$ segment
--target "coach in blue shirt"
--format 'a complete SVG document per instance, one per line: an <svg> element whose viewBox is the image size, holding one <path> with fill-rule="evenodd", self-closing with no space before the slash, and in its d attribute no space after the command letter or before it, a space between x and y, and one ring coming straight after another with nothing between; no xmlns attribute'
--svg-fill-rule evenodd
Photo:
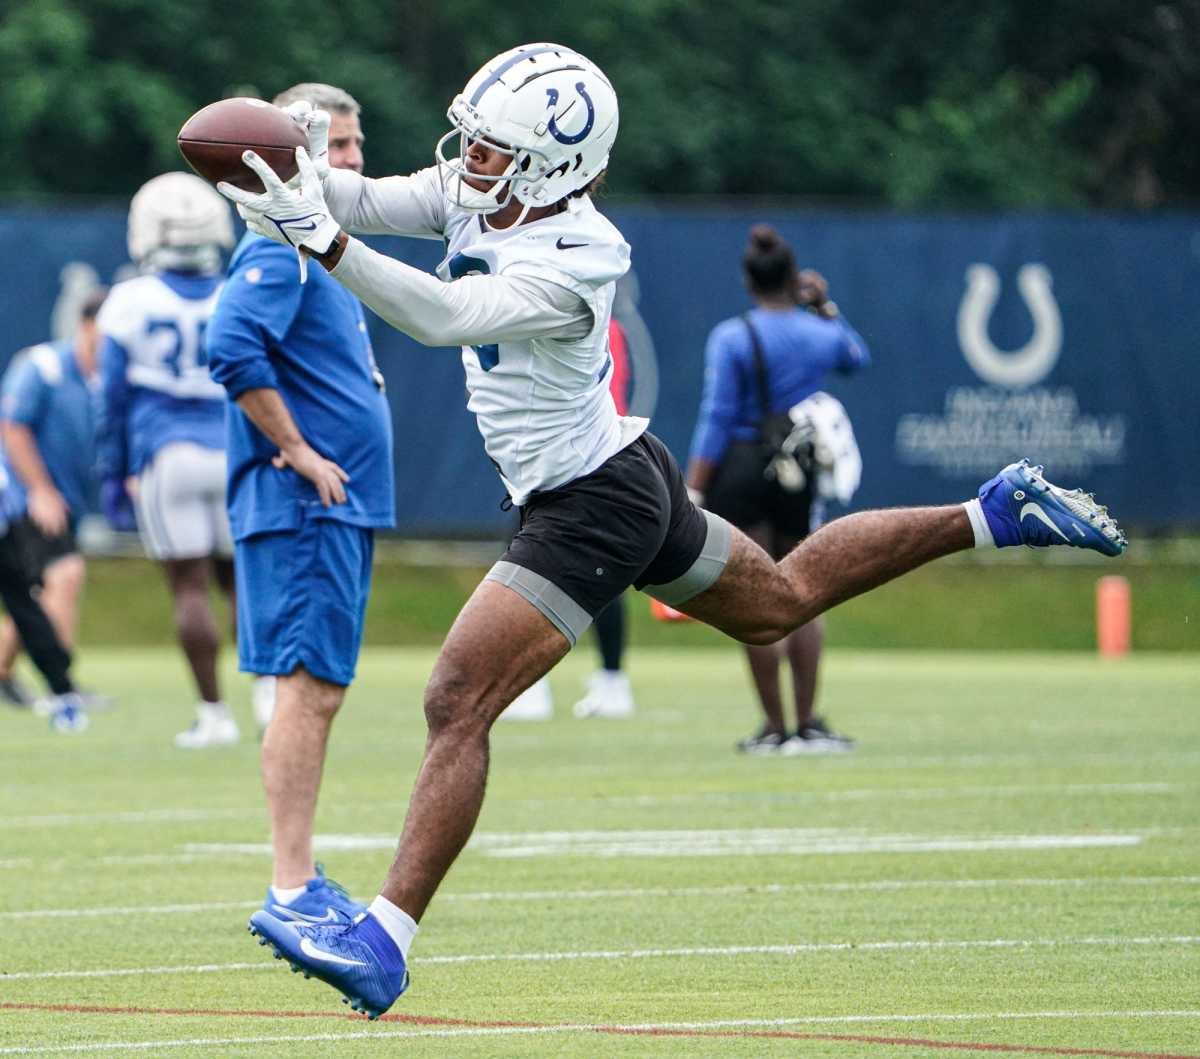
<svg viewBox="0 0 1200 1059"><path fill-rule="evenodd" d="M240 666L244 671L278 676L275 712L262 741L262 772L272 824L275 869L263 908L280 918L311 922L333 914L350 917L364 910L317 872L312 853L313 820L329 729L355 671L370 583L375 529L395 525L391 419L359 302L322 268L311 268L301 284L296 251L248 233L234 253L223 293L207 333L210 371L234 402L227 411L229 483L227 497L235 546ZM362 171L359 105L345 92L327 85L302 84L286 91L273 101L279 106L306 101L330 113L329 165Z"/></svg>
<svg viewBox="0 0 1200 1059"><path fill-rule="evenodd" d="M36 345L16 355L4 377L0 399L4 447L12 474L10 489L12 510L20 516L14 519L11 532L33 580L43 583L41 603L65 649L72 650L77 627L79 600L86 572L74 533L91 503L94 486L98 333L95 321L106 292L99 289L83 303L75 335L70 340ZM12 667L21 645L12 621L6 618L0 631L0 696L19 705L29 696L12 677Z"/></svg>

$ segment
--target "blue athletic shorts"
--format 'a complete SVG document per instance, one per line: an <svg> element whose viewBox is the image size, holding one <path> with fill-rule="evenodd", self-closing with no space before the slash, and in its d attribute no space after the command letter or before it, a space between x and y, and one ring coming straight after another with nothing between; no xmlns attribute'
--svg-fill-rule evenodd
<svg viewBox="0 0 1200 1059"><path fill-rule="evenodd" d="M353 681L361 641L372 570L374 531L331 519L307 518L298 530L261 533L235 543L239 664L242 671L264 675L287 675L301 665L314 676L345 687Z"/></svg>

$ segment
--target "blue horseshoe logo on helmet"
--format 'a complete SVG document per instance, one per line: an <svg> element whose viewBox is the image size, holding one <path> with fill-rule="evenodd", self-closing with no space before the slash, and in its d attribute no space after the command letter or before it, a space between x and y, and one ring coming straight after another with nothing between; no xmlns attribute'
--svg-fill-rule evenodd
<svg viewBox="0 0 1200 1059"><path fill-rule="evenodd" d="M557 126L555 118L552 114L547 126L548 130L557 141L565 145L573 145L579 143L587 137L593 128L595 116L595 111L593 103L586 90L584 82L577 82L575 88L587 106L587 120L581 131L573 135L568 135L560 132ZM559 93L557 89L550 88L546 90L548 98L547 107L552 109L558 103Z"/></svg>

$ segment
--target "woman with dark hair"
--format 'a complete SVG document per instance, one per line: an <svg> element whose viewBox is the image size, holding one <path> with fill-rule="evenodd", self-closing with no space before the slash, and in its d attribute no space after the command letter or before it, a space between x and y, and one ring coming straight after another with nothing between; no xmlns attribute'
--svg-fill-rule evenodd
<svg viewBox="0 0 1200 1059"><path fill-rule="evenodd" d="M745 280L756 306L749 313L720 322L711 332L707 343L704 391L691 447L687 483L695 501L743 530L775 560L781 559L815 528L814 472L802 473L791 482L768 474L763 424L817 392L829 371L852 373L869 363L869 351L861 338L840 316L823 277L813 270L798 271L792 249L770 225L754 225L742 259ZM822 620L818 618L771 646L745 646L749 666L765 719L762 730L738 743L739 749L753 754L851 750L852 741L834 732L813 711L823 635ZM784 718L779 665L785 657L791 668L797 723L790 731Z"/></svg>

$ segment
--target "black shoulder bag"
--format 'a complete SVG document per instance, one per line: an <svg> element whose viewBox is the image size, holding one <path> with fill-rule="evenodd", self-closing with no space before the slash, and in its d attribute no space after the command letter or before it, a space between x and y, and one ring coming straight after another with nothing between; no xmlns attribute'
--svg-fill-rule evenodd
<svg viewBox="0 0 1200 1059"><path fill-rule="evenodd" d="M786 493L798 493L804 489L811 473L813 448L811 434L801 425L795 424L788 411L772 414L765 359L759 336L748 315L743 315L742 319L750 335L762 416L759 425L759 443L763 476Z"/></svg>

